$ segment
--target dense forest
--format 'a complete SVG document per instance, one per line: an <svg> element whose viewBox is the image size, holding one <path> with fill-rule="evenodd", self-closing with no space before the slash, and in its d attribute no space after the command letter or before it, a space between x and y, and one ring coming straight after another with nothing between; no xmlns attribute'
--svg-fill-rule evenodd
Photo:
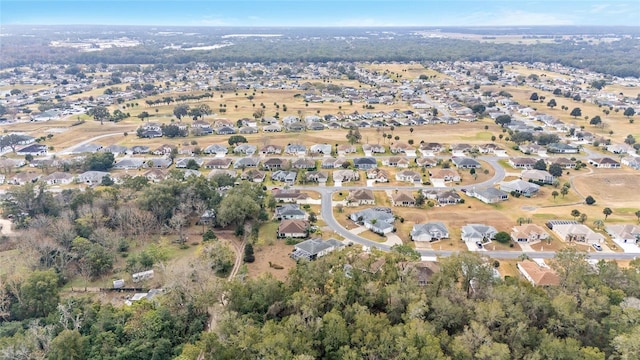
<svg viewBox="0 0 640 360"><path fill-rule="evenodd" d="M191 62L215 63L232 61L241 62L280 62L303 61L314 62L345 61L500 61L558 63L563 65L621 77L640 77L640 40L633 36L624 37L618 41L589 41L579 38L566 39L558 38L552 43L527 44L507 43L502 44L445 38L426 38L415 34L413 29L401 29L393 38L383 37L375 33L378 29L301 29L296 31L289 29L257 29L263 32L282 32L284 36L273 38L247 37L234 38L232 45L209 51L184 51L166 47L174 43L182 44L186 47L205 44L212 45L224 42L220 28L211 30L195 28L202 33L197 36L153 36L141 29L119 33L141 41L142 45L136 47L106 49L96 52L82 52L67 48L53 48L48 45L56 32L29 37L7 36L0 45L3 55L0 61L0 68L41 63L71 64L75 63L92 64L185 64ZM604 36L607 31L617 29L595 28L597 36ZM510 33L499 29L492 33ZM537 28L543 34L549 34L542 28ZM187 30L191 28L180 28L175 30ZM482 33L490 34L485 28Z"/></svg>

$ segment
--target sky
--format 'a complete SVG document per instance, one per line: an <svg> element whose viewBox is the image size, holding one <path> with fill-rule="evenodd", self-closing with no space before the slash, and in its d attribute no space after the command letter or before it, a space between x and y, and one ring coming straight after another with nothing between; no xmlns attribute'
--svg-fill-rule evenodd
<svg viewBox="0 0 640 360"><path fill-rule="evenodd" d="M0 0L0 25L64 25L68 24L198 26L272 26L295 27L313 26L334 27L352 26L356 27L439 26L502 26L565 25L640 26L640 0L414 0L280 0L276 1L260 0L162 0Z"/></svg>

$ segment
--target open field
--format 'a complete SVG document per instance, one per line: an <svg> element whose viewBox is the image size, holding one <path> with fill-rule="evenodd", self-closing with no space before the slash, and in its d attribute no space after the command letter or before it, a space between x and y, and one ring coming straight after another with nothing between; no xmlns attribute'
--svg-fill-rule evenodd
<svg viewBox="0 0 640 360"><path fill-rule="evenodd" d="M270 273L275 278L281 280L285 279L290 269L296 265L295 261L289 257L289 255L293 249L293 245L286 245L284 240L280 239L275 241L272 245L258 245L254 247L255 260L253 263L247 264L248 276L253 278L258 277L266 273ZM275 269L269 266L269 262L282 266L284 269Z"/></svg>

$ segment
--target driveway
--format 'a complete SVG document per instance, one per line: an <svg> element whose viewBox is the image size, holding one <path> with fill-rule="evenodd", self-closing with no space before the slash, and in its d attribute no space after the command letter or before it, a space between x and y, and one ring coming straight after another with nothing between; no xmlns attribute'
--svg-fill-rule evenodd
<svg viewBox="0 0 640 360"><path fill-rule="evenodd" d="M403 243L401 238L397 235L393 233L390 233L386 235L387 240L383 243L385 245L391 247L395 245L402 245Z"/></svg>
<svg viewBox="0 0 640 360"><path fill-rule="evenodd" d="M349 230L349 232L355 235L357 235L365 231L368 231L368 229L363 226L359 226L359 227L352 229Z"/></svg>

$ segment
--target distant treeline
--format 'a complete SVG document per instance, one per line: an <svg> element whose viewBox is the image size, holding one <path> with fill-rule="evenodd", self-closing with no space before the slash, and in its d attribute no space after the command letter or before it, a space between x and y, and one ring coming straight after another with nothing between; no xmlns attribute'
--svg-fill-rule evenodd
<svg viewBox="0 0 640 360"><path fill-rule="evenodd" d="M41 42L36 41L27 45L15 46L5 43L2 47L3 56L0 60L0 68L33 64L37 62L64 64L82 63L87 64L184 64L192 62L216 63L221 62L294 62L298 61L315 62L340 61L502 61L555 63L621 77L640 77L640 42L631 38L613 42L602 42L597 44L567 40L551 44L534 44L530 45L481 43L466 40L444 39L428 39L413 37L401 37L393 39L355 39L349 40L328 38L320 39L300 39L290 38L270 39L260 38L234 39L234 45L209 51L192 51L170 50L148 45L131 48L108 49L98 52L79 52L73 49L51 48Z"/></svg>

